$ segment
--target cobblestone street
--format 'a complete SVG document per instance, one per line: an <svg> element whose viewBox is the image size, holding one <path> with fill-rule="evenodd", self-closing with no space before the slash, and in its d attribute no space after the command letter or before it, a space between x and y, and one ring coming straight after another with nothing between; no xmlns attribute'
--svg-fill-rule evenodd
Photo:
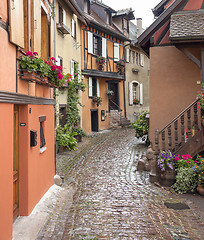
<svg viewBox="0 0 204 240"><path fill-rule="evenodd" d="M64 189L61 193L57 203L53 212L45 226L41 230L37 239L72 239L76 240L89 239L110 239L119 240L132 239L137 240L164 239L193 240L204 239L204 212L200 211L193 203L154 185L148 183L148 172L140 173L136 171L138 158L139 160L145 155L146 147L134 137L135 131L130 128L124 128L112 131L88 138L83 142L79 144L79 150L76 152L67 152L57 155L57 172L60 176L64 176ZM189 209L181 210L176 210L168 208L164 205L165 202L174 203L181 203L185 202L189 207Z"/></svg>

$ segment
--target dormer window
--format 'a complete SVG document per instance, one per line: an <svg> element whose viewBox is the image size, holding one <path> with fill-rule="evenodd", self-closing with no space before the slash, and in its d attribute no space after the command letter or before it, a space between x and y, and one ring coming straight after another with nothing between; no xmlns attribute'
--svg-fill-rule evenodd
<svg viewBox="0 0 204 240"><path fill-rule="evenodd" d="M111 23L111 16L108 12L106 15L106 23L110 25Z"/></svg>
<svg viewBox="0 0 204 240"><path fill-rule="evenodd" d="M84 0L84 12L89 14L90 12L90 4L89 0Z"/></svg>
<svg viewBox="0 0 204 240"><path fill-rule="evenodd" d="M123 30L127 32L130 32L128 31L129 29L128 24L129 24L127 19L123 18Z"/></svg>

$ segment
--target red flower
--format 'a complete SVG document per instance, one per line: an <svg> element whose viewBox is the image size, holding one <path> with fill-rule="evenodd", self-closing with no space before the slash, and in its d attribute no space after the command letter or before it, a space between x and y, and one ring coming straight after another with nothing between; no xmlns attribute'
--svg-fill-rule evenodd
<svg viewBox="0 0 204 240"><path fill-rule="evenodd" d="M49 59L55 61L57 60L53 57L52 57Z"/></svg>
<svg viewBox="0 0 204 240"><path fill-rule="evenodd" d="M33 52L33 55L38 56L38 53L37 52Z"/></svg>
<svg viewBox="0 0 204 240"><path fill-rule="evenodd" d="M58 69L62 71L62 67L61 66L57 66L57 70Z"/></svg>
<svg viewBox="0 0 204 240"><path fill-rule="evenodd" d="M57 76L57 77L59 80L63 79L63 76L60 72Z"/></svg>
<svg viewBox="0 0 204 240"><path fill-rule="evenodd" d="M52 65L51 68L52 71L55 71L56 69L56 65Z"/></svg>
<svg viewBox="0 0 204 240"><path fill-rule="evenodd" d="M33 56L33 53L31 51L27 51L26 54L26 56Z"/></svg>

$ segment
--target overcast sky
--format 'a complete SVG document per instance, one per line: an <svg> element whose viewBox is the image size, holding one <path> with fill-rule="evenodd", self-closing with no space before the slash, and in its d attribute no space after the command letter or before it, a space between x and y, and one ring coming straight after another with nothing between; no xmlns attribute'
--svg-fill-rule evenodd
<svg viewBox="0 0 204 240"><path fill-rule="evenodd" d="M103 3L111 7L115 10L119 10L132 7L131 8L136 11L134 12L135 18L142 18L143 20L143 28L147 28L154 20L154 17L151 9L152 9L162 0L102 0Z"/></svg>

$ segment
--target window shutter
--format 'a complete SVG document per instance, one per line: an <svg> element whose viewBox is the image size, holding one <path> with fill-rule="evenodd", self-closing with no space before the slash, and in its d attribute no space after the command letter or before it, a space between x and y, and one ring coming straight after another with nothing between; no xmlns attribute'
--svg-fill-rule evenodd
<svg viewBox="0 0 204 240"><path fill-rule="evenodd" d="M72 75L72 79L74 79L74 61L72 59L70 62L70 74Z"/></svg>
<svg viewBox="0 0 204 240"><path fill-rule="evenodd" d="M129 48L126 48L126 61L128 64L129 60Z"/></svg>
<svg viewBox="0 0 204 240"><path fill-rule="evenodd" d="M88 33L88 53L94 54L93 53L93 33L89 32Z"/></svg>
<svg viewBox="0 0 204 240"><path fill-rule="evenodd" d="M132 105L133 105L133 87L131 86L133 86L132 82L129 82L129 104Z"/></svg>
<svg viewBox="0 0 204 240"><path fill-rule="evenodd" d="M140 94L140 104L143 104L143 86L142 82L139 86Z"/></svg>
<svg viewBox="0 0 204 240"><path fill-rule="evenodd" d="M66 12L63 8L63 24L66 25Z"/></svg>
<svg viewBox="0 0 204 240"><path fill-rule="evenodd" d="M107 40L104 38L102 38L102 56L105 58L107 58Z"/></svg>
<svg viewBox="0 0 204 240"><path fill-rule="evenodd" d="M60 58L58 57L56 57L56 65L59 66L60 66Z"/></svg>
<svg viewBox="0 0 204 240"><path fill-rule="evenodd" d="M141 53L140 56L140 64L143 68L144 64L144 54Z"/></svg>
<svg viewBox="0 0 204 240"><path fill-rule="evenodd" d="M92 77L89 77L89 97L93 97L93 90Z"/></svg>
<svg viewBox="0 0 204 240"><path fill-rule="evenodd" d="M33 22L34 26L33 27L33 32L34 44L34 48L33 46L34 51L38 52L39 55L41 55L41 0L36 0L34 1L33 2L33 7L34 15L33 13L34 18L32 22Z"/></svg>
<svg viewBox="0 0 204 240"><path fill-rule="evenodd" d="M97 79L97 96L100 97L100 92L99 83L99 79Z"/></svg>
<svg viewBox="0 0 204 240"><path fill-rule="evenodd" d="M10 41L20 47L24 48L24 21L23 4L23 0L16 0L14 1L10 0L9 18L10 24L10 32L9 37L10 35Z"/></svg>
<svg viewBox="0 0 204 240"><path fill-rule="evenodd" d="M76 38L75 37L75 22L73 18L72 19L72 37Z"/></svg>
<svg viewBox="0 0 204 240"><path fill-rule="evenodd" d="M114 43L114 61L119 61L120 60L120 56L119 45L118 43Z"/></svg>

